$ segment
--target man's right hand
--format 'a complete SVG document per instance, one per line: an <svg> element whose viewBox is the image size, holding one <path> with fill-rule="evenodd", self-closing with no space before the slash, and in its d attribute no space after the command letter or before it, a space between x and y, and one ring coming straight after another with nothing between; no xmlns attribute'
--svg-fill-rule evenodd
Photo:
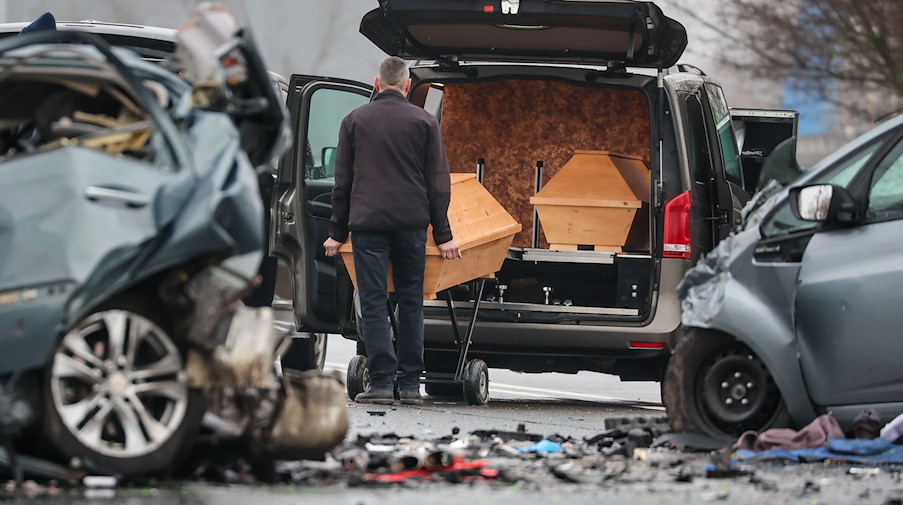
<svg viewBox="0 0 903 505"><path fill-rule="evenodd" d="M442 257L442 258L452 260L450 259L462 258L462 255L458 245L455 240L451 240L447 242L437 246Z"/></svg>
<svg viewBox="0 0 903 505"><path fill-rule="evenodd" d="M344 243L336 240L329 236L323 245L326 251L326 257L333 257L337 255L339 247Z"/></svg>

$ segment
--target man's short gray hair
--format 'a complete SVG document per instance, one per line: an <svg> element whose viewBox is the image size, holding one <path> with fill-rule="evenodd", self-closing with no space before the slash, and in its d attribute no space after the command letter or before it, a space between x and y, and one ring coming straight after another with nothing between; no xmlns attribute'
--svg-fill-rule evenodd
<svg viewBox="0 0 903 505"><path fill-rule="evenodd" d="M380 64L379 71L379 81L385 86L389 86L403 88L409 76L409 72L406 61L398 57L393 56L386 59Z"/></svg>

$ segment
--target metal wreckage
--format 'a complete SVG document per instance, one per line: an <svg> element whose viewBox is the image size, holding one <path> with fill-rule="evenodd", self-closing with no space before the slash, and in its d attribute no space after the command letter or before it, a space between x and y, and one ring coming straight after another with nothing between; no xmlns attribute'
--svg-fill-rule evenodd
<svg viewBox="0 0 903 505"><path fill-rule="evenodd" d="M153 62L111 45L93 33L47 30L0 40L0 224L0 432L5 450L0 451L0 466L62 472L61 478L82 472L116 475L138 475L165 471L198 431L204 417L225 420L261 454L300 457L319 456L342 440L348 425L340 381L317 372L279 374L274 364L282 337L275 331L271 309L244 307L239 300L253 289L266 238L257 177L271 177L270 163L288 145L288 126L283 103L251 39L225 8L213 6L179 31L175 61ZM19 456L17 452L45 455L69 468Z"/></svg>

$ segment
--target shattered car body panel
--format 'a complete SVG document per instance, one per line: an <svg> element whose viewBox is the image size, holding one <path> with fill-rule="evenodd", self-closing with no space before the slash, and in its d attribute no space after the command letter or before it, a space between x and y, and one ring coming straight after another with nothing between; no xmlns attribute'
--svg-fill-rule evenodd
<svg viewBox="0 0 903 505"><path fill-rule="evenodd" d="M14 153L0 168L5 173L2 200L13 226L8 231L11 247L0 276L0 286L27 289L33 286L68 285L69 305L59 321L62 330L99 302L155 273L206 254L214 253L225 256L258 252L264 235L259 223L262 206L256 194L256 180L249 162L241 153L237 132L225 115L199 111L185 137L195 146L204 146L184 158L176 154L188 151L181 136L169 137L160 132L175 129L175 124L156 124L156 139L147 141L157 156L149 162L85 146L67 137L56 145L44 145L35 153ZM20 338L21 352L4 354L13 369L46 361L47 352L35 352L35 343ZM170 80L172 74L132 57L145 73L153 72ZM186 94L191 88L184 84L174 90ZM186 97L176 95L171 103L182 104ZM253 278L253 269L245 272L247 279ZM95 58L86 47L88 57Z"/></svg>

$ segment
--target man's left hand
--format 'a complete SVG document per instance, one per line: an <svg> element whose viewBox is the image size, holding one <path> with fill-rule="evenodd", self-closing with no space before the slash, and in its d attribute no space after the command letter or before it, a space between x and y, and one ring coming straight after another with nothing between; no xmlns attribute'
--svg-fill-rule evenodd
<svg viewBox="0 0 903 505"><path fill-rule="evenodd" d="M462 258L462 255L458 245L455 240L451 240L437 246L442 257L449 260L458 258Z"/></svg>
<svg viewBox="0 0 903 505"><path fill-rule="evenodd" d="M333 257L337 255L339 247L344 243L336 240L329 236L323 245L326 251L326 257Z"/></svg>

